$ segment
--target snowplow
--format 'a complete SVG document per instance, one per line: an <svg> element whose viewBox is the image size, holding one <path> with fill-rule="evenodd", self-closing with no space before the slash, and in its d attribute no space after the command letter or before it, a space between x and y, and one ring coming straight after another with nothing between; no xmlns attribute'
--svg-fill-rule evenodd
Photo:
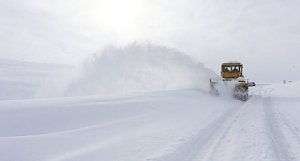
<svg viewBox="0 0 300 161"><path fill-rule="evenodd" d="M248 88L251 87L255 86L255 82L250 82L244 78L243 71L243 64L238 62L230 62L228 63L223 63L221 66L221 78L215 79L210 79L210 85L211 89L210 91L211 93L219 95L222 89L224 89L224 88L228 91L227 94L232 94L234 98L245 101L248 100Z"/></svg>

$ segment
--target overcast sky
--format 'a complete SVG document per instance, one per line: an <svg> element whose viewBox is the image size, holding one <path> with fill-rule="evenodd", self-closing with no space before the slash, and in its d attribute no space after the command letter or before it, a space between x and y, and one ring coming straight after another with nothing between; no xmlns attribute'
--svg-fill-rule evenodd
<svg viewBox="0 0 300 161"><path fill-rule="evenodd" d="M218 72L221 62L236 60L245 63L245 75L252 79L263 81L280 81L284 79L296 80L300 78L300 52L300 0L294 0L87 0L0 0L0 58L18 59L71 64L78 63L88 56L108 45L122 46L136 41L141 42L146 41L156 44L175 48L191 56L195 59Z"/></svg>

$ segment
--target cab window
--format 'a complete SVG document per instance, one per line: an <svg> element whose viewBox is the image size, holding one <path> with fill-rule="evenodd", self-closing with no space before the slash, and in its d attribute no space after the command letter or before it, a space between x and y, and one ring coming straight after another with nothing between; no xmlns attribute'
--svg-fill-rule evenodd
<svg viewBox="0 0 300 161"><path fill-rule="evenodd" d="M232 68L232 72L239 72L240 71L240 67L238 66L233 66Z"/></svg>

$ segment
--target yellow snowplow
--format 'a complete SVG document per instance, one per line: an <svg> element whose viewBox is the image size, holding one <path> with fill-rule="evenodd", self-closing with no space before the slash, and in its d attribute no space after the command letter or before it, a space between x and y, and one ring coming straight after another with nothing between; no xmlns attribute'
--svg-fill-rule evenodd
<svg viewBox="0 0 300 161"><path fill-rule="evenodd" d="M243 64L242 64L238 62L231 62L227 63L223 63L221 66L221 80L219 79L214 79L216 80L210 79L210 81L211 93L218 94L219 94L219 90L221 86L225 86L228 90L231 90L234 98L245 101L248 99L248 88L251 87L255 86L255 82L250 82L244 78L243 73Z"/></svg>

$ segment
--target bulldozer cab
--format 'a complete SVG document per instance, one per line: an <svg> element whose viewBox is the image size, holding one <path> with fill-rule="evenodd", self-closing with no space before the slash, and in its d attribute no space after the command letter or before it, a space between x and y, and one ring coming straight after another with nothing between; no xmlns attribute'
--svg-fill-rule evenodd
<svg viewBox="0 0 300 161"><path fill-rule="evenodd" d="M243 77L243 64L239 63L223 63L221 67L221 75L223 79L227 80L232 79L236 79L240 77Z"/></svg>

